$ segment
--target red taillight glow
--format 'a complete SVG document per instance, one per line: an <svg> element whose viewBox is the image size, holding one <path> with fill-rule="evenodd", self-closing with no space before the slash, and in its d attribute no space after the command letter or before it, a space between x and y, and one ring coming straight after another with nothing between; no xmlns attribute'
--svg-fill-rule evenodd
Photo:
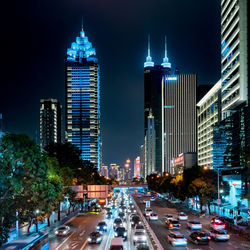
<svg viewBox="0 0 250 250"><path fill-rule="evenodd" d="M211 238L209 235L208 237L209 241Z"/></svg>
<svg viewBox="0 0 250 250"><path fill-rule="evenodd" d="M199 236L196 238L200 240L201 239Z"/></svg>

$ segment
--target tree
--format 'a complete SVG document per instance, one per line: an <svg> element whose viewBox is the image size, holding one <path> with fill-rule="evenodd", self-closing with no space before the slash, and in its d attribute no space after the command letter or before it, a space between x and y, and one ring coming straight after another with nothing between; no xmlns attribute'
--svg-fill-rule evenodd
<svg viewBox="0 0 250 250"><path fill-rule="evenodd" d="M57 199L58 195L60 194L61 188L58 184L59 179L49 176L47 156L41 153L39 147L25 135L7 134L2 139L0 147L0 198L0 216L1 220L0 225L0 244L6 242L10 228L13 223L17 219L22 223L24 221L30 221L35 220L36 226L39 219L45 216L50 212L52 201ZM16 212L18 212L18 219L16 216Z"/></svg>

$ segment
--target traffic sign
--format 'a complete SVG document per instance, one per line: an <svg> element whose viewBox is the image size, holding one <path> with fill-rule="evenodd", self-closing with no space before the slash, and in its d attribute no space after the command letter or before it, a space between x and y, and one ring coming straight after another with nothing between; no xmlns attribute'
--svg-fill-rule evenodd
<svg viewBox="0 0 250 250"><path fill-rule="evenodd" d="M150 201L146 201L146 208L150 208Z"/></svg>

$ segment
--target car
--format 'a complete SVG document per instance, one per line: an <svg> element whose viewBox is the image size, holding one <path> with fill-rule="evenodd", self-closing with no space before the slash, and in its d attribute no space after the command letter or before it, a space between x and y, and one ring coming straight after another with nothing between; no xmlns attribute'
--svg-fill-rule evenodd
<svg viewBox="0 0 250 250"><path fill-rule="evenodd" d="M171 214L166 214L164 217L165 221L171 219L173 219L175 217Z"/></svg>
<svg viewBox="0 0 250 250"><path fill-rule="evenodd" d="M91 211L92 214L100 214L101 210L101 208L99 207L94 207Z"/></svg>
<svg viewBox="0 0 250 250"><path fill-rule="evenodd" d="M125 225L122 219L120 218L116 218L114 221L113 227L115 231L116 227L117 228Z"/></svg>
<svg viewBox="0 0 250 250"><path fill-rule="evenodd" d="M107 232L107 225L105 221L100 221L102 222L99 222L96 228L98 231Z"/></svg>
<svg viewBox="0 0 250 250"><path fill-rule="evenodd" d="M136 215L132 217L131 220L131 226L134 227L139 224L141 224L141 221L139 216Z"/></svg>
<svg viewBox="0 0 250 250"><path fill-rule="evenodd" d="M152 221L153 220L154 221L158 220L158 215L155 213L151 213L149 217L149 220Z"/></svg>
<svg viewBox="0 0 250 250"><path fill-rule="evenodd" d="M70 232L70 227L65 225L63 225L59 227L55 232L56 235L59 236L65 236L69 234Z"/></svg>
<svg viewBox="0 0 250 250"><path fill-rule="evenodd" d="M188 217L184 212L180 212L178 215L178 219L184 221L184 220L188 220Z"/></svg>
<svg viewBox="0 0 250 250"><path fill-rule="evenodd" d="M94 231L96 232L92 232L89 236L88 239L88 243L91 244L100 244L103 238L103 236L101 232L97 231Z"/></svg>
<svg viewBox="0 0 250 250"><path fill-rule="evenodd" d="M120 237L116 237L118 238L113 238L111 241L111 242L109 250L124 250L123 243L123 239Z"/></svg>
<svg viewBox="0 0 250 250"><path fill-rule="evenodd" d="M224 230L218 230L212 229L210 232L210 236L213 240L218 241L228 241L230 238L230 236L227 232L227 231L223 229Z"/></svg>
<svg viewBox="0 0 250 250"><path fill-rule="evenodd" d="M153 213L152 209L148 208L145 209L145 214L146 216L150 216L151 213Z"/></svg>
<svg viewBox="0 0 250 250"><path fill-rule="evenodd" d="M190 229L194 229L194 230L198 229L202 229L202 224L199 222L201 221L195 220L191 221L188 221L187 223L187 227Z"/></svg>
<svg viewBox="0 0 250 250"><path fill-rule="evenodd" d="M113 217L113 213L112 212L108 212L106 215L107 220L108 219L111 219Z"/></svg>
<svg viewBox="0 0 250 250"><path fill-rule="evenodd" d="M135 232L133 237L133 241L134 245L140 243L146 243L147 239L146 234L142 232Z"/></svg>
<svg viewBox="0 0 250 250"><path fill-rule="evenodd" d="M212 219L210 223L210 227L213 229L217 230L221 230L225 229L226 226L227 225L218 218L216 217Z"/></svg>
<svg viewBox="0 0 250 250"><path fill-rule="evenodd" d="M124 219L125 217L125 213L123 212L119 212L118 217L121 217L119 218Z"/></svg>
<svg viewBox="0 0 250 250"><path fill-rule="evenodd" d="M152 202L156 200L156 198L155 197L151 197L150 200L151 202L152 200Z"/></svg>
<svg viewBox="0 0 250 250"><path fill-rule="evenodd" d="M137 224L135 227L135 232L144 232L145 234L146 231L143 225L141 224Z"/></svg>
<svg viewBox="0 0 250 250"><path fill-rule="evenodd" d="M125 241L127 238L127 232L125 228L126 227L117 227L114 234L115 234L115 237L122 237Z"/></svg>
<svg viewBox="0 0 250 250"><path fill-rule="evenodd" d="M169 243L173 246L186 246L187 244L187 240L185 236L186 235L184 235L180 233L175 233L177 232L168 234L167 239Z"/></svg>
<svg viewBox="0 0 250 250"><path fill-rule="evenodd" d="M139 194L138 193L137 198L141 198L142 196L143 195Z"/></svg>
<svg viewBox="0 0 250 250"><path fill-rule="evenodd" d="M208 245L211 238L207 233L203 232L192 232L189 237L189 240L194 243L198 245L199 244L201 244Z"/></svg>
<svg viewBox="0 0 250 250"><path fill-rule="evenodd" d="M150 250L149 246L145 243L140 243L142 244L138 244L136 247L136 250Z"/></svg>
<svg viewBox="0 0 250 250"><path fill-rule="evenodd" d="M168 219L170 220L166 220L165 222L169 230L170 229L180 229L181 224L180 224L179 220L175 219Z"/></svg>

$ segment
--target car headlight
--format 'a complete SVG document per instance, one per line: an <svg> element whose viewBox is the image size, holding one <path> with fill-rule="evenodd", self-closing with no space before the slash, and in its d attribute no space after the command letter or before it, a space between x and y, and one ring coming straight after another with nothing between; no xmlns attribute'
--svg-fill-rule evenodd
<svg viewBox="0 0 250 250"><path fill-rule="evenodd" d="M128 233L124 232L124 236L127 236L127 234Z"/></svg>
<svg viewBox="0 0 250 250"><path fill-rule="evenodd" d="M138 239L138 237L136 236L134 236L134 240L137 241Z"/></svg>
<svg viewBox="0 0 250 250"><path fill-rule="evenodd" d="M66 234L68 232L64 231L63 230L63 234Z"/></svg>
<svg viewBox="0 0 250 250"><path fill-rule="evenodd" d="M119 233L115 232L115 236L118 236L118 234Z"/></svg>
<svg viewBox="0 0 250 250"><path fill-rule="evenodd" d="M58 234L58 231L55 231L55 234Z"/></svg>
<svg viewBox="0 0 250 250"><path fill-rule="evenodd" d="M105 229L107 229L107 226L102 227Z"/></svg>
<svg viewBox="0 0 250 250"><path fill-rule="evenodd" d="M98 227L97 225L97 229L100 229L99 225Z"/></svg>
<svg viewBox="0 0 250 250"><path fill-rule="evenodd" d="M89 236L88 241L90 242L92 240Z"/></svg>
<svg viewBox="0 0 250 250"><path fill-rule="evenodd" d="M142 239L145 240L146 240L146 236L143 236Z"/></svg>
<svg viewBox="0 0 250 250"><path fill-rule="evenodd" d="M98 236L97 241L101 241L102 239L103 238L99 237Z"/></svg>

